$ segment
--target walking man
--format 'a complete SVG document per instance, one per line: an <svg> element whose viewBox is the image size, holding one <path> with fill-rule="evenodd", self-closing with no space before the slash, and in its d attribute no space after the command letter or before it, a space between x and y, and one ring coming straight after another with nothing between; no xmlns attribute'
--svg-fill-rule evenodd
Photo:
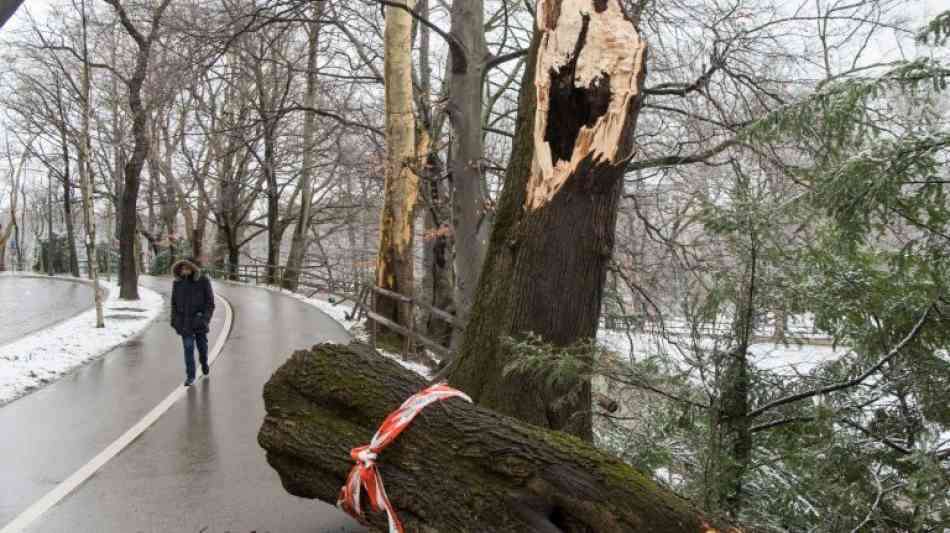
<svg viewBox="0 0 950 533"><path fill-rule="evenodd" d="M203 275L197 261L192 258L188 258L175 263L172 269L175 279L173 286L171 305L171 325L182 338L183 343L186 375L184 386L188 387L194 383L196 375L194 351L197 344L199 360L204 375L208 375L210 371L208 363L208 338L209 326L215 307L213 290L209 278Z"/></svg>

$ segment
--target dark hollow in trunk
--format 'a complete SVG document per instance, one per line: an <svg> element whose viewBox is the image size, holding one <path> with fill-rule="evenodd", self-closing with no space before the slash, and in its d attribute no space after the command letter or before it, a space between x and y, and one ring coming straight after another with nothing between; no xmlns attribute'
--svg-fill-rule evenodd
<svg viewBox="0 0 950 533"><path fill-rule="evenodd" d="M378 464L386 489L408 532L595 532L708 533L710 521L683 499L662 488L638 471L575 437L530 425L457 399L429 406L395 442L381 453ZM258 436L270 464L280 474L284 487L293 495L334 503L351 465L349 449L367 443L381 421L407 398L427 385L423 379L360 343L347 346L326 344L295 353L272 377L263 390L267 415ZM386 531L385 515L368 515L372 528Z"/></svg>
<svg viewBox="0 0 950 533"><path fill-rule="evenodd" d="M623 185L624 162L633 149L633 135L641 105L646 47L629 21L610 15L586 14L565 59L546 30L537 34L531 47L519 104L518 124L504 186L472 313L458 356L445 373L450 383L468 393L477 403L531 423L564 431L592 440L590 381L582 378L558 387L518 374L504 373L512 357L502 339L533 333L556 346L570 346L596 337L606 273L613 249L617 208ZM548 11L538 14L552 32L569 14L559 11L565 0L542 3ZM589 58L609 55L613 71L604 71ZM592 79L587 85L578 85L578 79ZM594 25L590 18L601 17Z"/></svg>

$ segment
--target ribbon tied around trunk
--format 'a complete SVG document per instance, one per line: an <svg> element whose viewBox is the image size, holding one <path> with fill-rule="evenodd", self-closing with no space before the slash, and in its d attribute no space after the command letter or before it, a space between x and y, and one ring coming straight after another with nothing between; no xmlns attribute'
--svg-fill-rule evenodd
<svg viewBox="0 0 950 533"><path fill-rule="evenodd" d="M352 449L350 454L354 464L340 493L337 504L342 510L362 521L361 491L365 488L371 509L375 512L386 511L390 533L404 533L402 525L393 506L386 493L376 462L381 451L394 441L398 436L424 408L433 403L456 397L472 403L471 398L462 392L445 384L435 384L413 395L385 419L373 437L369 445L360 446Z"/></svg>

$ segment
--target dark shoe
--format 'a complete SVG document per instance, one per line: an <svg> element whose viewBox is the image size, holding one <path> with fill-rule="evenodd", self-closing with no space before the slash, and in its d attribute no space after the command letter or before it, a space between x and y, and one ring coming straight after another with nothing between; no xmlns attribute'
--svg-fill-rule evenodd
<svg viewBox="0 0 950 533"><path fill-rule="evenodd" d="M189 378L184 382L184 386L187 387L189 387L193 385L195 380L193 379L195 378Z"/></svg>
<svg viewBox="0 0 950 533"><path fill-rule="evenodd" d="M210 374L210 367L207 365L202 365L202 374L206 376Z"/></svg>

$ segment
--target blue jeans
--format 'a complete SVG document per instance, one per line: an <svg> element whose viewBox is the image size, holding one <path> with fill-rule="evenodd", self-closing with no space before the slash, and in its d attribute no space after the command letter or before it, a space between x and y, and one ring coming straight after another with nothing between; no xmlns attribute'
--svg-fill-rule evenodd
<svg viewBox="0 0 950 533"><path fill-rule="evenodd" d="M184 350L184 355L187 380L194 380L196 372L194 357L194 351L196 343L199 354L199 361L203 368L208 366L208 344L207 333L194 334L196 335L182 337Z"/></svg>

